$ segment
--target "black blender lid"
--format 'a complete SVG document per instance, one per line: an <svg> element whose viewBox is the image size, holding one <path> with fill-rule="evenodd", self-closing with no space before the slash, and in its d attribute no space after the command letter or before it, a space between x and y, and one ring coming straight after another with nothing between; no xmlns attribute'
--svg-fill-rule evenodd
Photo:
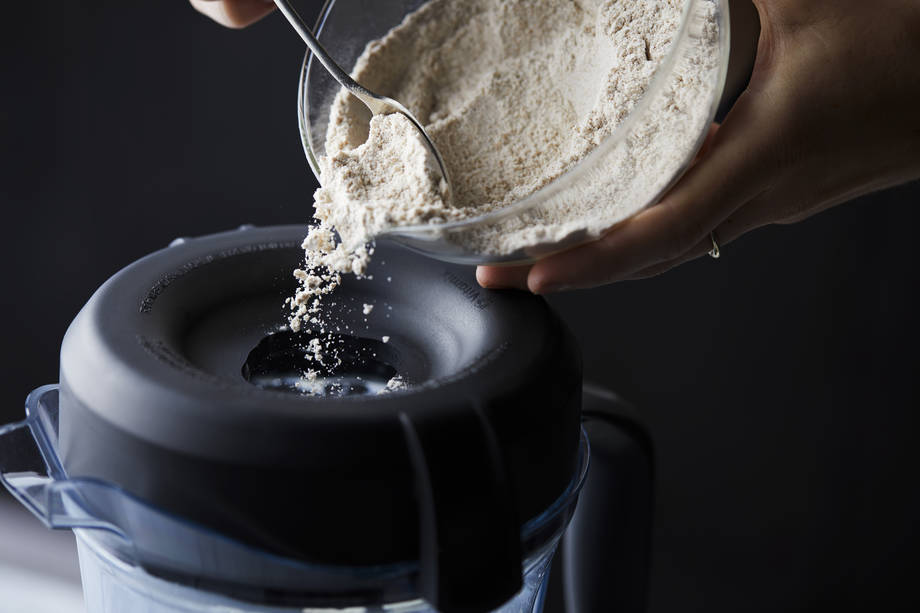
<svg viewBox="0 0 920 613"><path fill-rule="evenodd" d="M488 292L477 287L470 269L424 259L398 247L379 244L367 280L348 277L327 302L347 342L376 354L372 370L401 373L414 385L408 390L379 395L313 397L255 385L245 377L283 375L294 338L284 327L283 300L296 289L292 271L302 259L303 226L245 229L187 240L141 259L116 274L96 292L69 327L61 352L60 429L61 451L68 476L108 480L148 503L271 553L325 565L370 566L418 560L422 566L420 591L441 611L485 611L504 602L519 589L521 578L520 528L563 493L578 464L581 364L571 335L542 299L520 292ZM361 305L375 305L366 317Z"/></svg>

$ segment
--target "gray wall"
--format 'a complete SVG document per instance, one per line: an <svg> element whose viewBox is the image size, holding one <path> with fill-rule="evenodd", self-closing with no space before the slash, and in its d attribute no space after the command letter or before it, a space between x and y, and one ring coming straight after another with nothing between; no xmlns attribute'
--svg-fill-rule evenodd
<svg viewBox="0 0 920 613"><path fill-rule="evenodd" d="M652 602L653 611L774 611L916 609L918 602L907 573L918 566L917 421L917 311L914 242L920 192L916 184L860 200L793 227L767 228L726 247L721 261L700 260L660 278L552 298L582 340L588 375L635 401L647 416L658 446L659 487ZM0 77L0 192L5 216L3 314L5 347L0 378L0 423L19 418L24 395L37 385L56 380L57 349L68 322L98 285L123 265L181 235L202 234L243 224L306 223L315 182L305 164L296 129L295 94L302 45L277 17L240 33L213 26L182 2L20 3L2 22Z"/></svg>

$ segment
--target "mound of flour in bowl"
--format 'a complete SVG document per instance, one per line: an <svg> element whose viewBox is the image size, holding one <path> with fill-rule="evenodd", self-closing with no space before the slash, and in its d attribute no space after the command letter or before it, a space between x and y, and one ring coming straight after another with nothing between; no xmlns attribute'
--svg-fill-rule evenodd
<svg viewBox="0 0 920 613"><path fill-rule="evenodd" d="M434 159L409 121L399 114L369 118L365 105L342 90L331 106L314 216L319 224L305 243L308 266L320 266L333 273L364 271L373 237L395 226L444 223L497 212L556 182L566 181L565 187L522 214L449 235L468 249L481 253L506 254L541 245L556 245L572 236L595 236L650 203L666 188L699 144L710 114L719 66L719 41L715 2L695 1L689 19L691 42L665 71L667 79L652 96L644 97L681 28L684 0L593 0L550 2L523 0L430 0L383 37L369 44L355 65L352 75L371 90L395 98L411 109L435 142L452 174L452 197L447 199ZM608 139L640 103L644 105L624 138ZM342 242L330 242L333 229Z"/></svg>

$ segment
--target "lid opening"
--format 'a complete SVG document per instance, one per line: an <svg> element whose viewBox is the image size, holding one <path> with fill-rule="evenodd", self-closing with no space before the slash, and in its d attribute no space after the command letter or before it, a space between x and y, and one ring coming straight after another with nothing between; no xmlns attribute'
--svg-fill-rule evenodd
<svg viewBox="0 0 920 613"><path fill-rule="evenodd" d="M244 380L260 388L311 396L356 396L380 394L405 385L393 363L394 357L387 344L376 339L359 337L347 334L332 334L314 335L310 331L297 333L287 330L265 336L249 354L241 369ZM313 348L316 343L320 343L320 351L316 352Z"/></svg>

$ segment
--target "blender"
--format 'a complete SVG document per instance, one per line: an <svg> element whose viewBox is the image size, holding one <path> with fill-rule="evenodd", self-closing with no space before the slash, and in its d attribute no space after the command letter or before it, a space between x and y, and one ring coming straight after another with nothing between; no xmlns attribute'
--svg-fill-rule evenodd
<svg viewBox="0 0 920 613"><path fill-rule="evenodd" d="M350 611L539 612L543 606L551 563L561 543L567 605L571 613L644 610L652 502L651 443L633 414L615 395L583 385L579 350L569 330L542 298L519 292L492 292L478 288L469 269L420 257L381 241L366 279L347 278L328 305L340 350L338 394L305 394L297 384L307 331L296 335L285 327L283 300L296 289L290 270L300 256L301 226L241 229L177 242L122 269L98 289L71 324L61 346L60 383L36 389L26 400L26 419L0 428L0 481L48 527L76 532L86 608L91 613ZM408 388L380 394L380 383L397 374L409 382Z"/></svg>

